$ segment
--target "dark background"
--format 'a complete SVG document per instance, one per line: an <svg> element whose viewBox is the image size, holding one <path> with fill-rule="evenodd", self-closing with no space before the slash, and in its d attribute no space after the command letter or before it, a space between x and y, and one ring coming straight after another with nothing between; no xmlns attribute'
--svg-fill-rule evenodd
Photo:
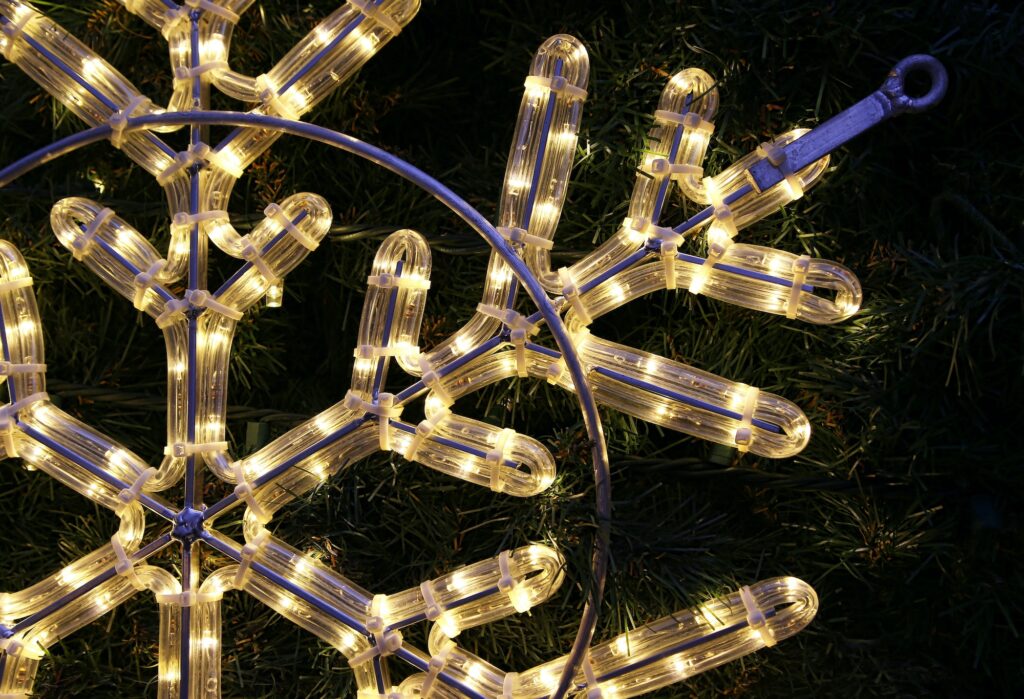
<svg viewBox="0 0 1024 699"><path fill-rule="evenodd" d="M744 240L840 261L861 276L866 298L861 312L847 323L821 328L665 291L598 322L595 332L782 395L802 405L815 430L809 447L794 459L774 461L744 456L604 410L613 464L613 566L599 630L600 639L762 578L795 574L818 589L822 608L809 628L790 641L651 696L1015 696L1021 693L1020 403L1024 353L1020 118L1024 17L1008 4L931 2L893 4L790 2L426 2L414 22L355 78L317 109L311 120L381 145L442 179L487 216L494 216L524 74L537 44L554 32L578 35L591 53L591 78L574 178L557 238L556 261L566 264L609 236L624 217L635 164L666 78L689 64L717 76L722 102L706 168L712 174L762 141L794 126L814 126L877 88L890 65L910 53L933 53L951 74L948 96L936 110L884 123L834 154L829 174L808 196L742 233ZM497 497L386 455L355 465L278 515L271 527L282 538L325 559L364 587L389 593L527 541L556 541L571 556L567 582L556 599L525 616L464 633L458 640L499 666L519 671L567 651L578 619L594 499L581 423L571 398L542 384L512 381L464 399L458 410L517 428L548 443L560 466L551 491L526 501ZM433 199L355 158L286 137L237 186L230 212L241 220L296 191L315 191L331 201L336 225L327 242L289 279L284 309L260 309L241 324L232 366L230 431L238 451L263 422L272 436L344 396L369 262L382 237L400 226L421 230L434 247L435 269L421 346L429 346L461 326L476 304L488 249ZM71 258L48 230L49 208L62 196L88 196L114 208L139 229L165 241L168 224L161 192L144 173L101 143L48 165L0 191L0 234L20 246L32 269L46 332L49 392L62 407L156 461L164 443L164 345L151 324ZM0 590L19 590L103 543L117 527L113 516L13 460L0 464ZM224 696L349 696L351 676L339 654L242 595L225 602ZM145 594L53 647L35 686L42 697L154 695L156 607ZM171 90L163 40L112 1L37 3L161 103ZM337 3L258 0L242 21L231 51L234 69L262 73ZM0 69L3 163L82 127L6 61ZM665 220L682 220L686 207L677 200ZM213 264L212 279L231 267Z"/></svg>

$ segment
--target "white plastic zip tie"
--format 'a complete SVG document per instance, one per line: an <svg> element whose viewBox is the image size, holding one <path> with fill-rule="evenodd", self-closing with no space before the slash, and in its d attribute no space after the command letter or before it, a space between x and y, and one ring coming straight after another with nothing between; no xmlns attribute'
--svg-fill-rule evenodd
<svg viewBox="0 0 1024 699"><path fill-rule="evenodd" d="M241 549L238 567L232 586L235 590L243 590L246 583L251 573L250 569L252 561L255 556L263 547L270 538L270 532L266 529L261 529L251 542L246 543Z"/></svg>
<svg viewBox="0 0 1024 699"><path fill-rule="evenodd" d="M255 77L258 97L265 110L272 115L277 115L293 121L299 120L301 113L285 101L278 93L276 87L265 73Z"/></svg>
<svg viewBox="0 0 1024 699"><path fill-rule="evenodd" d="M501 699L514 699L515 693L518 688L519 682L519 673L511 672L506 674L503 679Z"/></svg>
<svg viewBox="0 0 1024 699"><path fill-rule="evenodd" d="M448 416L450 412L446 407L443 412L432 417L428 417L417 424L415 432L403 457L410 461L414 461L419 451L423 445L440 425Z"/></svg>
<svg viewBox="0 0 1024 699"><path fill-rule="evenodd" d="M3 445L6 457L11 458L19 456L13 436L13 432L16 427L14 418L18 412L36 402L49 400L48 394L44 392L37 392L12 403L0 407L0 441Z"/></svg>
<svg viewBox="0 0 1024 699"><path fill-rule="evenodd" d="M656 110L654 114L655 120L664 123L684 126L685 129L702 131L706 133L712 133L715 127L713 123L705 120L701 116L695 112L687 112L682 114L669 110Z"/></svg>
<svg viewBox="0 0 1024 699"><path fill-rule="evenodd" d="M151 101L140 94L136 94L122 109L114 113L108 118L107 122L111 127L110 141L115 148L120 149L124 142L124 133L127 126L127 121L139 111L150 105Z"/></svg>
<svg viewBox="0 0 1024 699"><path fill-rule="evenodd" d="M517 227L497 227L496 230L501 236L511 243L525 246L530 245L546 250L551 250L554 246L553 241L545 238L528 233L525 229Z"/></svg>
<svg viewBox="0 0 1024 699"><path fill-rule="evenodd" d="M47 364L31 363L17 364L5 361L0 361L0 382L2 382L3 378L15 375L35 373L44 373L47 368Z"/></svg>
<svg viewBox="0 0 1024 699"><path fill-rule="evenodd" d="M804 190L799 178L797 174L793 172L783 148L771 142L766 142L759 145L756 151L759 156L768 160L770 164L777 168L783 176L793 198L797 199L803 196Z"/></svg>
<svg viewBox="0 0 1024 699"><path fill-rule="evenodd" d="M683 239L683 235L675 231L670 227L659 226L648 220L641 218L635 219L629 218L626 223L631 229L640 233L650 239L660 240L660 253L663 264L667 289L677 289L675 262L679 245Z"/></svg>
<svg viewBox="0 0 1024 699"><path fill-rule="evenodd" d="M164 329L173 323L189 306L189 302L184 299L173 299L166 302L163 311L155 318L155 322L158 328Z"/></svg>
<svg viewBox="0 0 1024 699"><path fill-rule="evenodd" d="M382 8L366 0L348 0L350 4L368 19L375 21L388 31L395 37L402 31L402 26L389 15L384 12Z"/></svg>
<svg viewBox="0 0 1024 699"><path fill-rule="evenodd" d="M557 269L557 272L560 282L563 286L562 291L563 296L568 302L576 313L581 323L587 326L593 321L586 306L582 301L580 297L580 292L575 278L571 271L565 267Z"/></svg>
<svg viewBox="0 0 1024 699"><path fill-rule="evenodd" d="M179 212L175 213L172 219L172 223L177 226L190 226L194 224L213 220L228 219L230 214L225 210L211 210L192 214L185 212Z"/></svg>
<svg viewBox="0 0 1024 699"><path fill-rule="evenodd" d="M9 638L0 639L0 651L2 651L8 655L14 657L20 655L21 651L25 649L25 645L21 639L14 637ZM18 699L24 699L25 695L12 695L0 695L0 697L7 696L14 697Z"/></svg>
<svg viewBox="0 0 1024 699"><path fill-rule="evenodd" d="M503 551L499 554L498 563L500 575L497 586L499 590L507 595L515 610L520 613L528 611L531 607L529 600L519 583L512 577L510 569L510 551Z"/></svg>
<svg viewBox="0 0 1024 699"><path fill-rule="evenodd" d="M260 251L253 243L249 235L240 237L239 242L241 246L241 257L252 265L267 282L271 286L281 283L281 279L275 275L270 267L262 256Z"/></svg>
<svg viewBox="0 0 1024 699"><path fill-rule="evenodd" d="M515 349L517 374L521 377L526 377L528 373L525 348L525 344L528 337L537 332L538 328L536 324L529 321L526 317L511 309L503 309L487 304L480 303L477 307L477 311L485 315L499 320L511 330L509 338Z"/></svg>
<svg viewBox="0 0 1024 699"><path fill-rule="evenodd" d="M198 454L225 452L228 448L228 443L225 441L205 443L190 443L180 442L164 447L164 455L180 458L186 458Z"/></svg>
<svg viewBox="0 0 1024 699"><path fill-rule="evenodd" d="M215 312L231 320L237 321L242 318L244 313L219 302L207 290L193 289L185 292L184 298L190 305L207 309Z"/></svg>
<svg viewBox="0 0 1024 699"><path fill-rule="evenodd" d="M94 239L102 226L106 224L109 219L114 216L114 211L108 208L104 208L98 212L86 227L84 231L71 242L73 257L77 260L82 260L89 255L94 244Z"/></svg>
<svg viewBox="0 0 1024 699"><path fill-rule="evenodd" d="M115 572L120 576L125 577L134 588L139 591L146 589L146 585L139 579L134 569L135 563L130 559L126 553L120 538L120 532L113 534L110 542L116 558L117 559L114 565Z"/></svg>
<svg viewBox="0 0 1024 699"><path fill-rule="evenodd" d="M362 344L356 346L353 352L354 357L358 359L364 359L375 360L384 357L402 356L412 358L419 356L421 354L418 346L412 345L406 342L396 342L384 347Z"/></svg>
<svg viewBox="0 0 1024 699"><path fill-rule="evenodd" d="M776 641L770 627L767 624L767 620L762 610L758 605L752 592L748 586L744 586L739 589L739 595L746 612L746 620L750 628L755 631L767 648L775 645Z"/></svg>
<svg viewBox="0 0 1024 699"><path fill-rule="evenodd" d="M516 434L515 430L504 428L498 434L495 447L486 453L485 460L490 467L490 482L489 486L492 491L500 493L504 490L506 484L504 477L504 461L508 458L509 442Z"/></svg>
<svg viewBox="0 0 1024 699"><path fill-rule="evenodd" d="M272 203L265 208L264 213L267 217L272 219L290 234L297 242L308 250L313 251L318 247L318 242L308 236L296 226L279 205Z"/></svg>
<svg viewBox="0 0 1024 699"><path fill-rule="evenodd" d="M0 25L0 30L7 38L7 42L3 49L3 57L12 62L13 50L15 46L15 42L22 36L28 24L38 16L36 12L30 11L21 14L15 12L15 17Z"/></svg>
<svg viewBox="0 0 1024 699"><path fill-rule="evenodd" d="M542 76L530 75L525 78L525 87L530 88L538 88L565 95L571 99L585 100L587 95L587 90L568 83L567 79L563 76L555 76L550 78Z"/></svg>
<svg viewBox="0 0 1024 699"><path fill-rule="evenodd" d="M735 221L734 214L729 206L725 204L724 198L718 185L713 178L708 177L701 180L710 203L713 208L713 218L725 228L730 239L735 237L738 232Z"/></svg>
<svg viewBox="0 0 1024 699"><path fill-rule="evenodd" d="M255 490L250 481L246 479L241 462L235 462L232 467L233 474L235 477L237 484L234 490L234 494L247 505L260 524L265 524L270 521L271 517L259 503L255 497L254 490Z"/></svg>
<svg viewBox="0 0 1024 699"><path fill-rule="evenodd" d="M200 604L217 601L222 599L222 592L218 591L214 592L208 592L194 591L190 590L179 593L159 593L155 595L156 599L159 604L173 604L180 607L191 607L195 605Z"/></svg>
<svg viewBox="0 0 1024 699"><path fill-rule="evenodd" d="M744 402L741 415L740 427L736 430L734 439L738 450L742 453L748 451L753 438L752 429L752 421L754 412L759 394L759 389L750 385L741 384L741 390L745 390Z"/></svg>
<svg viewBox="0 0 1024 699"><path fill-rule="evenodd" d="M394 406L394 394L382 392L378 394L377 403L365 401L350 389L346 394L343 404L346 408L376 415L378 419L380 448L385 451L390 451L390 432L389 425L391 419L400 417L404 406Z"/></svg>
<svg viewBox="0 0 1024 699"><path fill-rule="evenodd" d="M350 666L355 667L376 657L390 655L398 651L403 646L403 636L398 630L387 629L380 609L386 605L387 596L379 593L372 598L366 626L367 631L374 636L374 644L360 653L355 655L348 660Z"/></svg>
<svg viewBox="0 0 1024 699"><path fill-rule="evenodd" d="M802 255L794 260L792 268L793 272L792 286L790 292L787 302L785 314L788 319L795 319L797 315L803 285L809 269L810 258L806 255Z"/></svg>
<svg viewBox="0 0 1024 699"><path fill-rule="evenodd" d="M33 279L30 277L20 277L22 278L12 279L8 281L0 283L0 293L4 293L29 287L33 285Z"/></svg>
<svg viewBox="0 0 1024 699"><path fill-rule="evenodd" d="M420 687L420 698L427 699L433 695L434 685L438 675L446 668L450 654L457 647L454 641L450 639L445 639L442 643L439 652L430 658L427 670L426 675Z"/></svg>
<svg viewBox="0 0 1024 699"><path fill-rule="evenodd" d="M428 359L426 354L421 353L418 358L418 363L422 372L421 379L424 385L433 392L434 395L442 404L446 408L452 405L454 401L443 385L442 379Z"/></svg>
<svg viewBox="0 0 1024 699"><path fill-rule="evenodd" d="M239 20L239 14L225 7L222 7L211 0L185 0L184 6L181 8L187 14L187 8L192 9L199 9L227 20L233 25L237 25Z"/></svg>
<svg viewBox="0 0 1024 699"><path fill-rule="evenodd" d="M672 163L667 159L663 157L658 157L651 160L645 172L655 177L660 178L668 177L674 180L678 180L688 176L694 176L701 179L703 175L703 169L701 166L683 163Z"/></svg>
<svg viewBox="0 0 1024 699"><path fill-rule="evenodd" d="M166 261L161 259L156 261L148 268L146 272L141 272L135 276L133 282L135 289L133 300L134 307L138 310L144 310L144 302L146 291L152 288L157 282L156 277L163 271L166 266Z"/></svg>
<svg viewBox="0 0 1024 699"><path fill-rule="evenodd" d="M144 488L146 482L158 473L157 469L151 467L146 469L139 474L134 482L127 488L120 490L117 496L119 503L115 513L120 514L126 508L134 502L138 500L140 495Z"/></svg>
<svg viewBox="0 0 1024 699"><path fill-rule="evenodd" d="M393 289L428 290L431 285L430 280L418 275L412 275L406 276L387 273L383 273L378 275L372 275L367 278L367 284L385 289Z"/></svg>
<svg viewBox="0 0 1024 699"><path fill-rule="evenodd" d="M587 690L586 699L602 699L604 695L592 667L589 650L583 659L582 668L586 682Z"/></svg>
<svg viewBox="0 0 1024 699"><path fill-rule="evenodd" d="M229 66L228 62L223 60L216 60L204 62L199 65L190 67L184 66L176 66L174 69L174 80L178 83L191 83L194 78L199 77L208 72L219 70L227 70Z"/></svg>
<svg viewBox="0 0 1024 699"><path fill-rule="evenodd" d="M164 186L180 173L195 164L206 160L211 151L211 149L209 145L200 141L192 146L188 149L177 153L169 165L161 172L156 175L156 180L159 185Z"/></svg>
<svg viewBox="0 0 1024 699"><path fill-rule="evenodd" d="M548 383L554 385L558 383L566 371L565 359L561 357L560 358L550 363L546 370L546 379Z"/></svg>
<svg viewBox="0 0 1024 699"><path fill-rule="evenodd" d="M436 599L434 594L432 581L425 581L420 584L420 591L424 601L425 613L425 617L427 621L434 621L444 613L445 609Z"/></svg>

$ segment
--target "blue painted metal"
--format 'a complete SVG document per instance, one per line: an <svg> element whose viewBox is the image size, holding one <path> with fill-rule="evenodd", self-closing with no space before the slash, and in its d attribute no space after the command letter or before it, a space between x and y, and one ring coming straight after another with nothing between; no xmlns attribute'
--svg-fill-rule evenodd
<svg viewBox="0 0 1024 699"><path fill-rule="evenodd" d="M838 148L856 136L891 117L906 113L915 113L929 109L941 100L947 88L948 76L942 64L933 57L919 54L906 57L894 66L881 87L864 99L828 120L782 148L786 167L794 173ZM782 181L785 176L782 170L764 158L749 169L749 177L760 192ZM913 72L926 72L932 81L927 93L919 97L908 97L904 89L907 75Z"/></svg>

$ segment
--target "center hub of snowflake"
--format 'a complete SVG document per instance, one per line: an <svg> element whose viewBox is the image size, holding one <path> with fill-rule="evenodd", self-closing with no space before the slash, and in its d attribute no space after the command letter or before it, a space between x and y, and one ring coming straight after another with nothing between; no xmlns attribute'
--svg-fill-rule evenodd
<svg viewBox="0 0 1024 699"><path fill-rule="evenodd" d="M174 526L172 530L172 536L176 539L185 543L190 544L200 538L204 525L204 517L201 511L191 508L184 508L174 517Z"/></svg>

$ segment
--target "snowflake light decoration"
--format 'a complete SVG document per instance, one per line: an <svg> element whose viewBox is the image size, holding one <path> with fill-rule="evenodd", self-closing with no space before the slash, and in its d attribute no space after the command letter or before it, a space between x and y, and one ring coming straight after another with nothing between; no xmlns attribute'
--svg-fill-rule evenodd
<svg viewBox="0 0 1024 699"><path fill-rule="evenodd" d="M693 67L671 77L661 97L625 222L611 239L571 267L552 270L549 254L564 200L588 81L588 55L578 40L561 34L545 41L532 60L495 226L440 183L383 150L298 120L401 31L417 12L418 0L351 0L322 21L268 73L252 78L230 70L228 54L233 28L253 0L119 0L126 8L160 31L169 44L175 91L166 110L158 108L108 63L26 2L0 0L0 51L92 127L0 170L0 185L74 148L105 139L153 175L166 194L173 224L166 256L114 211L86 198L66 198L52 207L51 228L70 253L154 320L166 339L168 371L168 433L164 461L156 468L48 401L40 321L25 260L11 244L0 240L0 329L10 402L0 409L2 449L117 514L122 524L109 543L24 591L0 594L0 697L27 696L46 647L147 589L160 607L159 697L220 696L220 599L227 590L245 591L342 652L353 669L360 697L627 697L650 691L785 639L807 625L818 607L814 590L796 578L773 578L590 646L604 582L610 508L607 458L596 406L599 402L649 422L771 458L795 454L809 441L809 422L797 406L780 397L590 334L590 321L655 290L680 289L811 323L835 323L858 309L862 291L854 274L834 262L733 242L743 228L803 194L823 175L830 150L889 115L926 108L942 97L946 76L935 60L918 55L899 63L880 90L815 130L785 133L711 178L701 170L719 97L711 76ZM457 398L508 377L545 379L577 394L593 446L601 531L594 555L594 584L570 654L521 673L503 671L454 643L460 631L529 609L553 596L563 579L563 557L556 549L536 543L456 570L396 594L374 594L271 535L266 526L276 511L353 461L382 449L497 493L525 497L540 493L554 480L555 460L537 439L455 414ZM237 233L226 209L234 183L285 132L357 153L431 191L493 246L478 312L465 327L432 349L420 351L418 339L431 268L427 241L412 230L397 231L381 244L369 278L350 389L341 401L249 456L233 459L224 434L228 361L236 322L262 298L279 305L284 277L318 246L332 222L329 204L316 194L300 193L266 207L266 218L247 235ZM706 209L675 227L661 225L662 209L672 186ZM216 292L207 286L207 241L241 263ZM235 489L218 503L204 504L196 484L202 467ZM218 518L244 505L244 544L213 528ZM255 108L246 113L209 111L210 86ZM930 73L932 87L914 100L902 93L905 73L916 68ZM236 561L200 580L200 546L207 546ZM180 578L145 561L173 544L181 548ZM392 360L416 381L395 395L382 390ZM404 641L401 629L425 621L432 623L426 651ZM188 127L190 147L177 153L157 134ZM395 688L388 667L398 658L418 670ZM212 124L238 127L215 148L202 141ZM144 543L145 512L167 521L164 533ZM423 397L425 419L415 425L401 420L403 408ZM681 250L686 239L702 235L708 244L705 258ZM174 506L159 494L184 480L184 502ZM549 327L558 349L532 341L542 322ZM521 288L538 308L528 317L515 310ZM167 286L184 277L188 290L179 298Z"/></svg>

